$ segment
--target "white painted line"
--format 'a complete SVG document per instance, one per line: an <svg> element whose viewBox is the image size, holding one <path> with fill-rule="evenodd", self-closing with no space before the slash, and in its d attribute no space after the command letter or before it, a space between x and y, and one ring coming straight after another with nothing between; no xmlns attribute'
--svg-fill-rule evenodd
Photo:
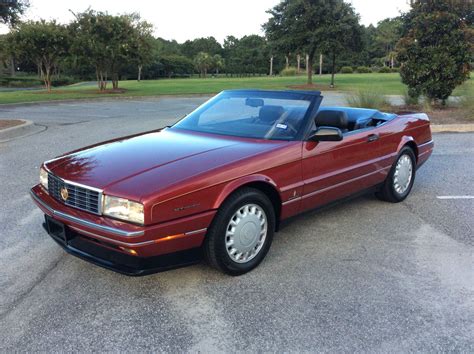
<svg viewBox="0 0 474 354"><path fill-rule="evenodd" d="M464 199L474 199L474 196L465 195L463 196L437 196L437 199L446 200Z"/></svg>

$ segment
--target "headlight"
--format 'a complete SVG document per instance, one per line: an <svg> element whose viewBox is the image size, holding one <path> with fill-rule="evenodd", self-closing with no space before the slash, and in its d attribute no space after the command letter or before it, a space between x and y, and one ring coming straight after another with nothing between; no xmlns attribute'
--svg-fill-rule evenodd
<svg viewBox="0 0 474 354"><path fill-rule="evenodd" d="M119 219L136 223L143 224L144 222L144 208L142 204L125 199L106 195L104 197L103 214L112 217Z"/></svg>
<svg viewBox="0 0 474 354"><path fill-rule="evenodd" d="M48 174L46 170L42 167L40 169L40 174L39 179L40 183L47 192L48 190Z"/></svg>

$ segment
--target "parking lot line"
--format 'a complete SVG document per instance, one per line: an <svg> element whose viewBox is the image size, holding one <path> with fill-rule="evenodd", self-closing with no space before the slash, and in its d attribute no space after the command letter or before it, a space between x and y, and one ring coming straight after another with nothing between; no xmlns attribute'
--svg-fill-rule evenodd
<svg viewBox="0 0 474 354"><path fill-rule="evenodd" d="M474 196L464 195L462 196L437 196L437 199L445 200L460 199L474 199Z"/></svg>

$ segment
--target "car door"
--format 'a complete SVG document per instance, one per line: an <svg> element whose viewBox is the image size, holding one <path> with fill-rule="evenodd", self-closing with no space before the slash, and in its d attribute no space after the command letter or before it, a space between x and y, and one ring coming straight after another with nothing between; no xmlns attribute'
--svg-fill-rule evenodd
<svg viewBox="0 0 474 354"><path fill-rule="evenodd" d="M303 142L302 165L304 183L301 208L305 210L311 209L350 195L374 185L380 180L377 161L380 155L380 144L377 129L373 127L345 133L342 141L332 142L328 141L322 142L307 141Z"/></svg>

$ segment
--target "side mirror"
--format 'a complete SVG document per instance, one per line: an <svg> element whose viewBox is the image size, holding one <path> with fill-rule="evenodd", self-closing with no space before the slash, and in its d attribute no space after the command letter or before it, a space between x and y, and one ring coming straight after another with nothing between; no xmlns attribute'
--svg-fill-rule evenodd
<svg viewBox="0 0 474 354"><path fill-rule="evenodd" d="M343 140L343 136L342 132L339 128L323 126L317 129L309 138L310 141L339 141Z"/></svg>

